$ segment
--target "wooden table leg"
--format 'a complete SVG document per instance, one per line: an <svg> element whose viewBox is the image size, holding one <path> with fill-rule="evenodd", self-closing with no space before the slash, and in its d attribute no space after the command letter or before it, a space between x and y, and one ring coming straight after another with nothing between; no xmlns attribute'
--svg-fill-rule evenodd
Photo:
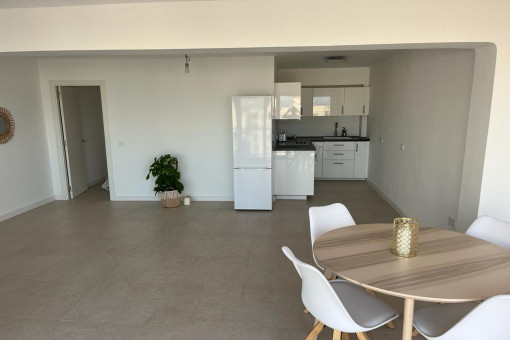
<svg viewBox="0 0 510 340"><path fill-rule="evenodd" d="M409 298L405 298L404 310L404 314L403 329L402 340L412 340L413 322L414 304L414 300Z"/></svg>

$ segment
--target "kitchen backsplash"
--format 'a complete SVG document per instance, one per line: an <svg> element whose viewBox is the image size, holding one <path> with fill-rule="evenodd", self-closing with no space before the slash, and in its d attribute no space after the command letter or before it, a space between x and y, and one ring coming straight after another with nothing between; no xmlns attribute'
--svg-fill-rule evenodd
<svg viewBox="0 0 510 340"><path fill-rule="evenodd" d="M338 122L338 135L341 134L342 127L346 127L347 129L348 136L359 136L360 116L349 116L345 117L335 116L333 117L302 117L301 120L280 120L278 123L280 130L284 130L288 137L293 135L300 136L333 136L335 128L335 122ZM366 117L362 118L366 120Z"/></svg>

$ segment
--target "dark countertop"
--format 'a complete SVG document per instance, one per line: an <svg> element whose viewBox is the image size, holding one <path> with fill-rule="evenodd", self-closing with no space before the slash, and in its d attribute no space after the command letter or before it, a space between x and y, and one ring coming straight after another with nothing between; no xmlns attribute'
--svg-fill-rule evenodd
<svg viewBox="0 0 510 340"><path fill-rule="evenodd" d="M340 139L325 139L321 136L309 136L305 137L290 138L285 142L279 142L273 146L272 151L314 151L317 149L313 146L312 142L339 142L337 141L346 142L351 142L370 141L370 138L364 137L353 136L348 139L345 139L341 137L337 137ZM306 144L298 144L292 145L298 141L302 141L309 142Z"/></svg>
<svg viewBox="0 0 510 340"><path fill-rule="evenodd" d="M334 139L324 139L324 137L298 137L300 138L304 138L312 140L310 141L323 142L334 142L338 141L347 142L368 141L370 141L369 137L349 136L349 139L344 139L341 137L337 137L340 138L336 140ZM328 138L333 138L332 136L328 136Z"/></svg>
<svg viewBox="0 0 510 340"><path fill-rule="evenodd" d="M281 145L277 144L273 146L273 151L316 151L316 148L312 145L314 144L302 145Z"/></svg>

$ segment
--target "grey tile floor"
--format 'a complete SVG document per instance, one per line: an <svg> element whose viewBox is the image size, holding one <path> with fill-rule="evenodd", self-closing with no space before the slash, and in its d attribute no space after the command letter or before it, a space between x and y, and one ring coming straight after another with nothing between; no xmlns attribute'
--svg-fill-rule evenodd
<svg viewBox="0 0 510 340"><path fill-rule="evenodd" d="M193 339L226 340L303 339L311 329L313 318L305 314L300 299L300 281L293 267L281 252L280 247L287 244L302 260L312 263L307 208L341 201L347 206L357 223L390 222L398 214L364 182L356 181L316 181L316 195L307 201L277 201L273 212L235 212L232 202L193 202L191 206L164 210L158 202L110 202L106 192L94 187L72 201L54 202L0 223L0 339ZM401 318L393 330L384 327L368 333L371 339L400 339ZM381 296L396 308L402 311L403 300ZM331 339L331 330L325 330L319 339Z"/></svg>

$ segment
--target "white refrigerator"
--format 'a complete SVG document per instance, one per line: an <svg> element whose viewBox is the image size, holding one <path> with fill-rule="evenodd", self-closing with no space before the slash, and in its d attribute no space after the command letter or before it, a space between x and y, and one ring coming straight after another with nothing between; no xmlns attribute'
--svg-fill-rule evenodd
<svg viewBox="0 0 510 340"><path fill-rule="evenodd" d="M272 96L234 96L232 100L233 149L234 183L234 206L236 210L272 210Z"/></svg>

